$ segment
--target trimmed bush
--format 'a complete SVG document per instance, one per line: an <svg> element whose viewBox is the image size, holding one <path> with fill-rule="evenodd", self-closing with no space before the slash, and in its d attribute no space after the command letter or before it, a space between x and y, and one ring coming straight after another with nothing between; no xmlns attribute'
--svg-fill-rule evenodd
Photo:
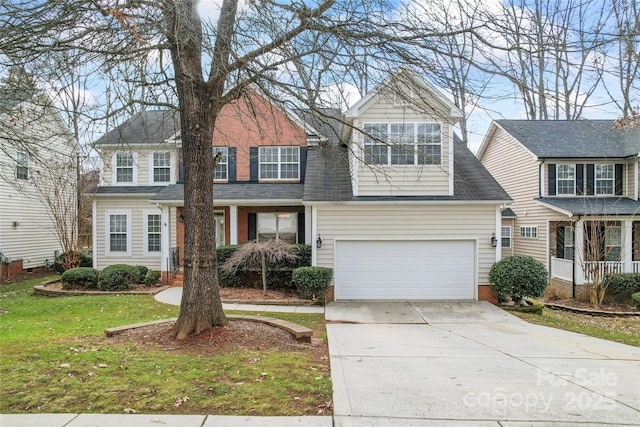
<svg viewBox="0 0 640 427"><path fill-rule="evenodd" d="M292 279L296 286L302 299L317 299L324 302L326 293L330 285L333 273L332 269L323 267L312 267L302 267L296 268L293 272Z"/></svg>
<svg viewBox="0 0 640 427"><path fill-rule="evenodd" d="M238 245L227 245L216 248L216 255L217 261L219 268L223 264L237 251L240 246Z"/></svg>
<svg viewBox="0 0 640 427"><path fill-rule="evenodd" d="M640 309L640 292L636 292L631 295L631 299L636 308Z"/></svg>
<svg viewBox="0 0 640 427"><path fill-rule="evenodd" d="M65 271L61 277L62 288L66 290L87 289L97 289L98 279L98 271L90 267L78 267Z"/></svg>
<svg viewBox="0 0 640 427"><path fill-rule="evenodd" d="M147 286L151 287L156 285L160 281L161 275L160 271L154 270L148 270L143 281L143 283Z"/></svg>
<svg viewBox="0 0 640 427"><path fill-rule="evenodd" d="M134 266L123 264L114 264L103 269L99 274L98 285L98 289L105 291L113 291L129 289L129 284L137 284L142 282L140 275L140 269Z"/></svg>
<svg viewBox="0 0 640 427"><path fill-rule="evenodd" d="M138 269L139 276L139 280L138 283L142 283L144 280L149 270L146 266L139 265L135 265L135 268Z"/></svg>
<svg viewBox="0 0 640 427"><path fill-rule="evenodd" d="M66 254L62 252L56 259L53 264L53 268L59 275L65 272L64 268L62 264L66 258ZM80 260L79 267L93 267L93 259L91 255L81 251L80 256Z"/></svg>
<svg viewBox="0 0 640 427"><path fill-rule="evenodd" d="M532 257L520 255L509 256L494 264L490 269L489 278L492 287L499 299L503 300L510 296L514 302L518 303L525 297L542 297L548 284L548 273L544 265Z"/></svg>
<svg viewBox="0 0 640 427"><path fill-rule="evenodd" d="M605 275L602 286L607 289L607 292L614 293L631 293L640 292L640 273L624 273L616 274L610 273Z"/></svg>

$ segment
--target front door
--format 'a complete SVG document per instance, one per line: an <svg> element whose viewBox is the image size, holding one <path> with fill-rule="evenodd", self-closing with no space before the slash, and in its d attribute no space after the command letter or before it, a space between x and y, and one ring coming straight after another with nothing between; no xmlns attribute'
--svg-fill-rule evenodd
<svg viewBox="0 0 640 427"><path fill-rule="evenodd" d="M225 245L225 218L224 211L215 211L214 214L215 223L216 237L216 247L220 247Z"/></svg>

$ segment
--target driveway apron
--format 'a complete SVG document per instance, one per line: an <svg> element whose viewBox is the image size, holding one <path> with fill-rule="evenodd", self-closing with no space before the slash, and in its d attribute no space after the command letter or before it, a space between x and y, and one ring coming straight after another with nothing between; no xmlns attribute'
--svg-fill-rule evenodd
<svg viewBox="0 0 640 427"><path fill-rule="evenodd" d="M414 302L396 303L334 302L325 307L334 393L334 426L437 426L458 425L479 426L572 425L640 425L640 348L615 343L565 331L529 324L486 302Z"/></svg>

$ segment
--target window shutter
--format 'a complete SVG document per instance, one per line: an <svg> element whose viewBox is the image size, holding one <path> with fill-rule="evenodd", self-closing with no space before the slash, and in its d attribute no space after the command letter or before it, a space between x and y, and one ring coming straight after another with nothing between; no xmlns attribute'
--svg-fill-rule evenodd
<svg viewBox="0 0 640 427"><path fill-rule="evenodd" d="M259 182L259 147L250 147L250 182Z"/></svg>
<svg viewBox="0 0 640 427"><path fill-rule="evenodd" d="M298 212L297 225L297 243L301 244L305 244L305 214L304 212L300 212L299 214Z"/></svg>
<svg viewBox="0 0 640 427"><path fill-rule="evenodd" d="M615 164L615 194L618 195L622 195L623 193L623 164Z"/></svg>
<svg viewBox="0 0 640 427"><path fill-rule="evenodd" d="M583 195L584 193L584 165L582 164L577 164L575 165L576 175L576 195Z"/></svg>
<svg viewBox="0 0 640 427"><path fill-rule="evenodd" d="M548 164L548 195L552 196L556 195L556 165L554 164Z"/></svg>
<svg viewBox="0 0 640 427"><path fill-rule="evenodd" d="M184 157L183 150L181 147L178 151L179 156L178 165L178 183L183 183L184 181Z"/></svg>
<svg viewBox="0 0 640 427"><path fill-rule="evenodd" d="M249 213L248 216L248 240L249 242L256 241L257 239L257 214L255 213Z"/></svg>
<svg viewBox="0 0 640 427"><path fill-rule="evenodd" d="M229 183L237 181L236 180L236 147L229 147L228 150L228 181Z"/></svg>
<svg viewBox="0 0 640 427"><path fill-rule="evenodd" d="M594 164L587 164L586 167L587 171L586 188L586 195L594 195Z"/></svg>
<svg viewBox="0 0 640 427"><path fill-rule="evenodd" d="M300 147L300 183L304 183L306 169L307 159L308 148L306 147Z"/></svg>
<svg viewBox="0 0 640 427"><path fill-rule="evenodd" d="M564 253L565 231L565 227L561 225L560 225L556 227L556 257L562 259L564 259Z"/></svg>

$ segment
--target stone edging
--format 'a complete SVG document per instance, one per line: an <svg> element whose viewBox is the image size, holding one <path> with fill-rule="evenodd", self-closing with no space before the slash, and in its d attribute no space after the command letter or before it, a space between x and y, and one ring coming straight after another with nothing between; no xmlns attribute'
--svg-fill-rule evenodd
<svg viewBox="0 0 640 427"><path fill-rule="evenodd" d="M222 303L229 304L256 305L267 305L290 306L323 306L321 302L306 300L253 300L235 299L225 299L221 299Z"/></svg>
<svg viewBox="0 0 640 427"><path fill-rule="evenodd" d="M47 296L71 296L94 295L154 295L169 288L167 285L158 287L151 288L147 290L135 291L91 291L47 289L46 285L60 281L58 280L52 280L54 281L45 282L38 285L34 286L34 292L36 295Z"/></svg>
<svg viewBox="0 0 640 427"><path fill-rule="evenodd" d="M586 314L594 316L611 317L631 317L640 316L640 311L634 312L616 312L599 310L582 308L572 307L559 304L549 303L545 303L545 307L552 309L557 310L567 311L579 314Z"/></svg>
<svg viewBox="0 0 640 427"><path fill-rule="evenodd" d="M269 317L248 315L226 315L227 318L233 320L241 320L259 323L263 323L283 330L289 333L295 337L297 341L310 343L313 331L307 327L283 320ZM172 322L176 322L177 318L172 318L168 319L146 322L123 326L105 329L104 333L108 338L122 333L128 330L149 326Z"/></svg>

